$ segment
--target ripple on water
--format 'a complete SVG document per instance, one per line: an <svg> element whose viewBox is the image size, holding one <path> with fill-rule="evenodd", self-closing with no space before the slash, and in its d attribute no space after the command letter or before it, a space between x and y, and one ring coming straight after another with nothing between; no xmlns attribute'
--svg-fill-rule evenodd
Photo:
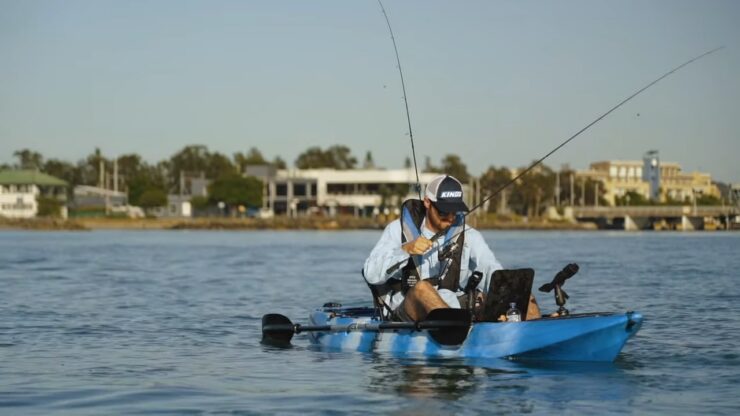
<svg viewBox="0 0 740 416"><path fill-rule="evenodd" d="M283 313L296 323L306 323L308 312L328 300L367 302L367 289L358 272L380 232L346 233L98 232L39 238L39 234L0 234L0 383L0 414L285 414L420 414L559 413L736 414L740 406L738 395L740 356L736 346L740 333L740 286L735 284L740 264L740 235L708 236L641 234L483 232L504 265L536 268L535 287L547 281L568 261L580 262L582 271L567 283L571 311L639 310L646 318L642 329L613 364L520 362L501 360L447 360L399 359L388 355L329 352L310 346L305 335L294 336L292 347L278 348L260 344L262 314ZM544 310L555 309L552 296L536 295Z"/></svg>

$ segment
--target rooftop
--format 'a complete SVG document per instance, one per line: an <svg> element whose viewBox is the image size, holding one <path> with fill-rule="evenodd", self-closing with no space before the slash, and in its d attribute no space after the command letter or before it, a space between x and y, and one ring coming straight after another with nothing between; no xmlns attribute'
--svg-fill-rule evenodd
<svg viewBox="0 0 740 416"><path fill-rule="evenodd" d="M46 174L36 170L5 170L0 172L0 185L29 185L52 186L68 186L67 182L58 178Z"/></svg>

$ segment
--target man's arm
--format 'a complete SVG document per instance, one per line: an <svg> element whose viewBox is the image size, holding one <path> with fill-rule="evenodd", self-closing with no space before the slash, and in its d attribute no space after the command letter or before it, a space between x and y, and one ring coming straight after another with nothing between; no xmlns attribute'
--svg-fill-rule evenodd
<svg viewBox="0 0 740 416"><path fill-rule="evenodd" d="M386 226L380 239L376 244L365 262L364 269L364 274L368 283L373 284L381 284L391 277L401 278L401 273L400 268L390 275L386 274L386 270L392 265L409 257L409 255L401 246L401 228L399 220L395 220Z"/></svg>
<svg viewBox="0 0 740 416"><path fill-rule="evenodd" d="M471 271L479 271L483 274L483 278L478 286L478 290L487 294L492 275L495 271L503 268L484 239L481 233L474 229L469 228L465 231L466 235L465 238L470 250L470 264L469 266Z"/></svg>

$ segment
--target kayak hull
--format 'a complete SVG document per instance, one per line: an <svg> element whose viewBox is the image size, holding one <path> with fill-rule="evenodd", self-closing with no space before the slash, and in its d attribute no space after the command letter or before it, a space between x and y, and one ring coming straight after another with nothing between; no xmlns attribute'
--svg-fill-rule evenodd
<svg viewBox="0 0 740 416"><path fill-rule="evenodd" d="M527 360L588 361L613 362L628 339L638 331L642 323L642 315L637 312L621 313L598 313L573 315L557 318L546 318L522 322L496 322L474 323L463 343L456 346L444 346L433 340L426 331L403 330L385 331L362 330L334 332L309 332L311 341L322 348L345 351L384 352L399 356L418 355L431 357L492 358L507 358ZM322 309L312 312L309 319L313 325L346 325L380 322L374 317L372 308L354 308L350 309Z"/></svg>

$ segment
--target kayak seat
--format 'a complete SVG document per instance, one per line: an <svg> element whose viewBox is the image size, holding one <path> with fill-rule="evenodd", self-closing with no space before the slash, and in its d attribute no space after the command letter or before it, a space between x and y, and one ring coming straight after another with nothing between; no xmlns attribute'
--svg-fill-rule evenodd
<svg viewBox="0 0 740 416"><path fill-rule="evenodd" d="M483 321L488 322L497 322L500 315L505 315L510 307L510 303L515 303L521 314L522 320L526 319L535 271L529 267L522 269L500 270L493 272L488 293L485 300L485 306L483 314Z"/></svg>
<svg viewBox="0 0 740 416"><path fill-rule="evenodd" d="M361 273L372 295L373 302L373 306L376 312L375 316L384 321L392 320L392 317L395 315L390 307L384 302L383 298L394 289L392 288L393 284L386 283L379 285L370 284L365 277L363 269Z"/></svg>

